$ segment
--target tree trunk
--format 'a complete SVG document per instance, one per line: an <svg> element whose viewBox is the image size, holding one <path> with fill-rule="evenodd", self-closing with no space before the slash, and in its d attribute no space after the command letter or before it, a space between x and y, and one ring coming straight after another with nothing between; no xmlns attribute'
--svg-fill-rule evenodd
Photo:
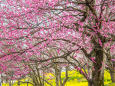
<svg viewBox="0 0 115 86"><path fill-rule="evenodd" d="M19 85L17 86L20 86L20 82L19 79L17 84Z"/></svg>
<svg viewBox="0 0 115 86"><path fill-rule="evenodd" d="M12 86L11 81L10 79L9 82L9 86Z"/></svg>
<svg viewBox="0 0 115 86"><path fill-rule="evenodd" d="M40 85L36 79L33 79L33 82L34 86L40 86Z"/></svg>
<svg viewBox="0 0 115 86"><path fill-rule="evenodd" d="M115 62L113 62L113 66L110 71L111 79L114 84L115 82Z"/></svg>
<svg viewBox="0 0 115 86"><path fill-rule="evenodd" d="M40 84L36 76L32 73L30 73L30 77L32 78L33 86L40 86Z"/></svg>
<svg viewBox="0 0 115 86"><path fill-rule="evenodd" d="M56 80L55 83L56 81L56 86L59 86L59 72L56 66L55 73Z"/></svg>
<svg viewBox="0 0 115 86"><path fill-rule="evenodd" d="M93 82L91 81L93 80L89 80L88 82L88 86L94 86Z"/></svg>
<svg viewBox="0 0 115 86"><path fill-rule="evenodd" d="M95 62L93 63L94 67L93 71L92 72L92 82L90 83L91 85L89 86L104 86L104 71L102 63L103 65L103 59L104 57L103 52L103 48L98 44L96 44L95 47Z"/></svg>
<svg viewBox="0 0 115 86"><path fill-rule="evenodd" d="M62 86L62 82L61 75L61 69L59 69L59 76L60 86Z"/></svg>
<svg viewBox="0 0 115 86"><path fill-rule="evenodd" d="M66 67L65 78L61 86L65 86L66 83L69 77L68 76L68 68L69 66Z"/></svg>

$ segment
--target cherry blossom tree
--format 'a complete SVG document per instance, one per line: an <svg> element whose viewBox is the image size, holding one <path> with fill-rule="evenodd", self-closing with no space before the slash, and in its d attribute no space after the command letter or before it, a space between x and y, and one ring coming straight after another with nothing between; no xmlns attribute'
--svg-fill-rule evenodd
<svg viewBox="0 0 115 86"><path fill-rule="evenodd" d="M30 57L34 55L38 57L37 60L42 62L58 58L63 58L63 57L85 76L84 77L88 80L89 86L104 86L104 58L106 57L108 58L106 51L105 52L107 46L106 43L114 42L115 40L115 30L114 26L115 26L114 20L115 22L114 15L114 9L115 9L113 0L59 0L7 0L3 1L1 0L0 5L0 29L0 59L8 59L8 60L16 58L18 62L23 61L22 60L26 62L31 60L31 58ZM74 52L74 53L78 54L78 51L83 53L82 54L89 60L93 62L92 76L90 79L82 70L82 68L77 67L77 66L70 61L69 61L67 57ZM59 53L60 51L65 49L66 47L66 54L62 52L61 56L53 58L52 56L47 59L47 58L43 59L39 57L46 48L51 47L51 46L56 47ZM6 67L4 63L0 65L3 69L3 72L7 70L7 65ZM114 52L114 44L111 48L111 52ZM72 58L75 60L73 57Z"/></svg>

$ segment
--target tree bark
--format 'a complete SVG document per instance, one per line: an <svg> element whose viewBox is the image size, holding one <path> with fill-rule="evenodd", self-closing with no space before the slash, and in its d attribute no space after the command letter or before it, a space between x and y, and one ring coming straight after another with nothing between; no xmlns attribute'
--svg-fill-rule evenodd
<svg viewBox="0 0 115 86"><path fill-rule="evenodd" d="M93 82L91 81L93 80L89 80L88 82L88 86L94 86Z"/></svg>
<svg viewBox="0 0 115 86"><path fill-rule="evenodd" d="M115 82L115 62L111 62L113 63L113 66L110 71L111 79L114 84Z"/></svg>
<svg viewBox="0 0 115 86"><path fill-rule="evenodd" d="M56 86L59 86L59 72L56 66L55 73L56 80L55 83L56 81Z"/></svg>
<svg viewBox="0 0 115 86"><path fill-rule="evenodd" d="M61 86L65 86L66 83L69 77L68 76L68 70L69 66L67 66L66 69L65 76L65 80L64 78L63 82Z"/></svg>
<svg viewBox="0 0 115 86"><path fill-rule="evenodd" d="M100 44L96 44L95 47L95 62L93 63L94 67L94 68L92 72L92 79L91 86L104 86L104 72L102 67L103 67L102 63L103 65L103 57L104 59L103 51L103 47L100 46Z"/></svg>

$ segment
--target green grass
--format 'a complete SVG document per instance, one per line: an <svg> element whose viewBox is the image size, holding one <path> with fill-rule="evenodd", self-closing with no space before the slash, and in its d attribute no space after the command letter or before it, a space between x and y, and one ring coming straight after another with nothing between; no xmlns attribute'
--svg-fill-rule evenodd
<svg viewBox="0 0 115 86"><path fill-rule="evenodd" d="M65 86L88 86L88 82L86 80L83 76L84 75L79 74L78 72L73 70L74 71L70 71L68 72L69 74L69 78ZM105 70L104 77L104 82L105 86L115 86L115 83L112 83L111 80L110 74L106 71ZM48 74L47 75L46 79L48 79L50 83L52 83L53 86L57 86L55 84L54 75L50 73ZM62 72L62 80L64 80L65 74L66 73ZM4 83L4 84L1 85L3 86L9 86L8 83ZM27 84L22 84L19 86L27 86ZM13 86L18 86L16 81ZM50 76L54 78L50 79ZM23 81L27 80L25 79L21 80ZM30 83L28 86L32 86ZM46 84L46 86L51 86L47 84Z"/></svg>

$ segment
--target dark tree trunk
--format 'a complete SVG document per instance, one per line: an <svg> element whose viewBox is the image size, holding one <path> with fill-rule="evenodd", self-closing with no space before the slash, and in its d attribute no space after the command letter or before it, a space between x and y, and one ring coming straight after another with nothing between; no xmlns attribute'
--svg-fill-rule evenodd
<svg viewBox="0 0 115 86"><path fill-rule="evenodd" d="M96 44L95 47L95 61L93 65L94 65L94 68L92 72L92 82L90 83L91 85L89 86L104 86L104 75L103 64L102 66L104 57L103 52L103 48L98 44Z"/></svg>
<svg viewBox="0 0 115 86"><path fill-rule="evenodd" d="M56 67L55 72L56 80L55 83L56 81L56 86L59 86L59 71Z"/></svg>
<svg viewBox="0 0 115 86"><path fill-rule="evenodd" d="M110 71L111 79L114 84L115 82L115 62L112 62L113 66Z"/></svg>
<svg viewBox="0 0 115 86"><path fill-rule="evenodd" d="M88 86L94 86L93 82L91 81L93 80L89 80L88 82Z"/></svg>

